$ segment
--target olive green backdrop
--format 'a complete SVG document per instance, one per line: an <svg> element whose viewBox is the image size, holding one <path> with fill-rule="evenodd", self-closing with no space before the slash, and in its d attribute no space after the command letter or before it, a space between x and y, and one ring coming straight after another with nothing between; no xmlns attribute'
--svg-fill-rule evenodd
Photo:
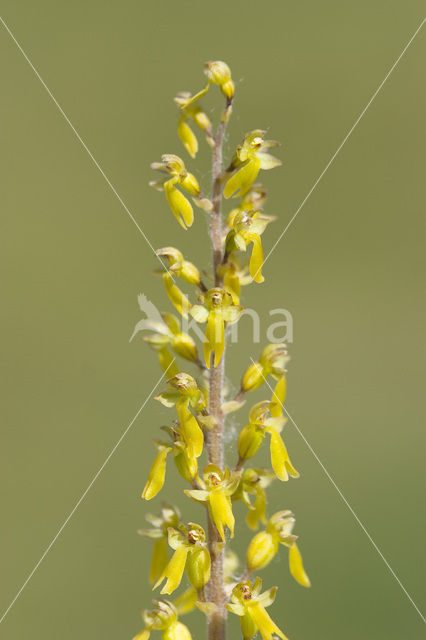
<svg viewBox="0 0 426 640"><path fill-rule="evenodd" d="M162 309L170 309L155 270L155 256L102 177L4 28L0 26L1 96L1 159L2 441L1 610L5 610L159 378L155 355L140 340L127 344L134 325L141 316L135 296L142 291ZM204 2L1 0L1 14L154 246L177 245L198 265L207 266L205 215L198 211L193 229L186 235L174 221L162 195L149 188L149 163L165 152L184 153L176 136L176 108L171 100L178 90L201 88L203 61L220 58L231 64L238 91L226 151L229 155L247 130L260 127L282 142L283 168L261 175L270 192L267 211L280 219L264 236L266 248L271 247L420 23L424 4L416 1ZM424 603L424 407L423 403L424 237L424 64L426 34L423 28L266 264L266 283L246 290L245 304L259 307L265 329L270 308L287 307L294 317L294 342L290 347L288 410L418 606ZM171 414L153 400L148 403L0 626L1 639L129 639L141 628L140 611L152 598L146 577L151 546L136 535L148 510L159 509L160 498L148 505L139 498L154 451L151 440ZM279 585L278 603L269 611L292 640L391 640L424 638L422 620L293 426L288 425L286 439L301 479L273 486L270 509L293 508L312 590L302 589L288 576L286 552L264 572L265 586ZM248 319L240 341L228 354L229 374L234 386L259 346L251 344ZM203 145L194 171L207 190L210 181L208 149ZM172 470L162 497L183 503L182 485ZM189 620L195 640L204 638L202 615L197 612ZM240 527L232 548L243 550L249 535ZM185 505L185 517L197 518L197 506Z"/></svg>

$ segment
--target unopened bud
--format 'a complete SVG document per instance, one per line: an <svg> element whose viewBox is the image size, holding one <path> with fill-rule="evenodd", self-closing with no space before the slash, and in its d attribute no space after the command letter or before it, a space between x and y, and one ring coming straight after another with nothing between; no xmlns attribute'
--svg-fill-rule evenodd
<svg viewBox="0 0 426 640"><path fill-rule="evenodd" d="M197 180L193 174L187 173L185 177L180 181L182 188L192 195L197 196L200 194L200 188Z"/></svg>
<svg viewBox="0 0 426 640"><path fill-rule="evenodd" d="M209 551L205 548L196 548L191 551L188 557L186 568L189 581L196 589L202 588L210 579L210 575L211 563Z"/></svg>
<svg viewBox="0 0 426 640"><path fill-rule="evenodd" d="M200 109L195 112L193 117L195 122L199 128L206 132L210 131L212 126L211 122L208 116Z"/></svg>
<svg viewBox="0 0 426 640"><path fill-rule="evenodd" d="M265 531L261 531L252 538L247 551L247 565L250 571L254 571L262 569L268 565L277 553L279 544L276 536L273 535Z"/></svg>
<svg viewBox="0 0 426 640"><path fill-rule="evenodd" d="M231 71L228 65L222 61L212 61L206 63L204 70L209 82L219 85L222 92L228 100L232 100L235 91L235 87L231 77Z"/></svg>
<svg viewBox="0 0 426 640"><path fill-rule="evenodd" d="M265 433L263 429L253 424L248 424L240 432L238 440L238 449L239 455L242 460L246 460L254 456L260 447L265 437Z"/></svg>
<svg viewBox="0 0 426 640"><path fill-rule="evenodd" d="M198 466L197 459L194 455L190 457L186 455L186 451L182 450L174 456L174 459L176 467L181 476L188 482L192 482L197 474L198 470Z"/></svg>
<svg viewBox="0 0 426 640"><path fill-rule="evenodd" d="M221 61L210 61L205 63L204 71L209 81L220 86L227 82L231 79L231 71L229 67L225 62Z"/></svg>
<svg viewBox="0 0 426 640"><path fill-rule="evenodd" d="M174 336L172 340L172 347L176 354L192 362L197 362L198 358L197 348L193 339L187 334L179 334Z"/></svg>
<svg viewBox="0 0 426 640"><path fill-rule="evenodd" d="M229 101L233 98L235 91L235 86L233 81L229 79L229 81L221 85L221 88L222 92Z"/></svg>
<svg viewBox="0 0 426 640"><path fill-rule="evenodd" d="M246 392L248 391L252 391L258 388L263 384L264 380L263 373L263 369L260 363L252 363L248 368L244 374L242 379L241 386L242 390Z"/></svg>
<svg viewBox="0 0 426 640"><path fill-rule="evenodd" d="M184 280L190 284L198 285L200 281L200 275L199 271L195 265L189 261L183 260L181 268L181 272L180 275Z"/></svg>

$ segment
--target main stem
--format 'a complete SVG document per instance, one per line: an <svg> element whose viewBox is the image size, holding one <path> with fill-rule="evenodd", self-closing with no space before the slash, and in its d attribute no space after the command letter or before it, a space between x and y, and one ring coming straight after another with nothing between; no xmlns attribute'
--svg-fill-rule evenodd
<svg viewBox="0 0 426 640"><path fill-rule="evenodd" d="M208 640L225 640L227 611L226 606L226 596L224 586L224 558L225 552L218 531L208 514L208 542L211 559L211 579L208 586L208 600L217 607L208 619ZM232 105L228 104L224 112L215 138L212 168L213 177L212 196L213 208L210 215L210 233L213 257L213 264L216 287L221 286L221 278L218 273L218 267L222 261L222 220L221 216L222 188L221 182L222 166L222 155L223 141L227 123ZM222 401L225 355L225 351L218 366L210 368L209 389L209 412L215 419L216 425L208 434L207 450L209 463L219 466L222 470L224 466L224 416L222 410Z"/></svg>

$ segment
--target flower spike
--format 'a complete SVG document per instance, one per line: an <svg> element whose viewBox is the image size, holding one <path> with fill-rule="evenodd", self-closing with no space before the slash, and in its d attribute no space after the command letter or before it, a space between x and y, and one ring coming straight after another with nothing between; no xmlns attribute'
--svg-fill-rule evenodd
<svg viewBox="0 0 426 640"><path fill-rule="evenodd" d="M268 225L276 218L265 213L266 191L258 181L259 172L282 165L270 152L279 143L265 139L265 130L252 129L225 165L222 160L229 119L232 113L235 86L229 65L217 59L204 64L205 86L195 94L180 92L174 99L178 108L177 133L185 151L192 159L196 158L202 137L212 149L212 190L206 197L195 175L208 176L204 166L197 174L176 154L165 154L150 166L159 177L149 184L164 194L168 206L181 227L187 231L194 223L194 205L205 212L210 234L211 269L200 269L170 241L155 252L164 268L155 270L162 278L166 296L178 313L160 312L142 293L138 298L143 317L137 322L131 340L138 334L155 352L168 386L155 396L163 413L172 408L172 419L160 427L164 440L154 440L157 452L141 496L152 501L164 486L168 456L173 458L177 473L173 480L187 483L183 493L207 516L207 529L193 522L183 523L177 508L164 503L159 515L146 515L150 526L137 532L153 542L148 581L165 596L153 601L152 609L142 611L144 626L135 640L189 640L192 634L179 618L197 609L207 617L207 640L226 640L226 609L239 617L243 640L253 640L260 635L263 640L288 640L266 610L275 600L277 586L262 592L262 580L255 574L270 565L282 546L288 547L289 574L304 588L310 585L294 530L295 518L288 508L269 515L268 488L277 479L283 481L300 476L291 461L281 433L287 421L285 405L288 355L285 343L268 343L256 361L250 358L236 394L224 363L228 326L238 321L243 311L240 300L246 285L263 282L264 242ZM234 536L241 510L233 508L238 501L244 505L242 520L253 533L246 551L244 568L228 543ZM252 406L238 433L233 424L228 426L246 402L246 395L266 383L272 393ZM201 100L214 85L225 100L214 127ZM267 439L271 469L248 466ZM202 361L191 330L198 328L193 322L205 324ZM231 468L224 463L237 449L238 455ZM222 217L223 197L232 203ZM188 246L200 250L193 238Z"/></svg>

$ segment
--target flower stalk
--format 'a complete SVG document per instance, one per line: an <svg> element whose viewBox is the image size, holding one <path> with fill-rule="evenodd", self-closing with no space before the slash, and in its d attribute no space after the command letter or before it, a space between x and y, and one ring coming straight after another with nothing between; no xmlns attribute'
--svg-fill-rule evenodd
<svg viewBox="0 0 426 640"><path fill-rule="evenodd" d="M211 558L211 579L208 588L208 597L210 602L214 603L215 609L208 619L208 640L224 640L226 633L227 601L224 582L224 572L225 550L220 544L220 536L208 512L208 545ZM210 235L212 250L213 269L215 276L215 288L222 285L219 267L222 262L223 253L222 244L222 184L221 180L222 172L223 143L227 124L232 108L232 98L230 98L222 116L216 136L214 140L212 168L212 202L213 206L210 216ZM224 415L222 411L223 387L225 368L225 351L218 365L212 368L209 375L209 412L213 417L216 424L215 429L208 434L207 446L208 462L217 466L222 469L224 465Z"/></svg>
<svg viewBox="0 0 426 640"><path fill-rule="evenodd" d="M284 482L299 476L291 461L281 434L286 422L283 411L287 385L285 366L289 358L284 344L270 344L264 348L257 361L252 360L242 376L238 393L232 399L225 389L225 346L227 325L238 321L243 309L240 305L241 288L252 283L263 283L263 250L261 236L274 217L263 215L266 190L255 184L260 170L275 168L282 163L268 152L279 143L264 139L265 131L257 129L247 134L223 171L223 144L232 109L235 89L228 65L220 60L205 64L206 86L196 93L182 92L174 99L179 108L178 137L193 160L199 149L198 139L191 126L196 126L203 132L212 154L212 184L210 197L206 196L197 180L178 155L166 154L151 166L161 177L150 184L164 194L167 203L181 228L188 231L195 219L193 204L209 217L209 231L212 256L211 289L201 279L201 271L175 247L163 247L156 252L168 264L162 276L167 298L181 316L206 324L203 348L204 363L192 336L182 331L180 320L167 311L137 322L132 338L142 330L152 331L142 339L156 351L160 365L167 374L168 388L155 397L164 407L176 410L172 424L162 427L164 438L154 440L157 453L142 492L142 498L151 502L163 488L170 459L188 486L183 492L207 514L207 529L195 522L183 523L178 507L163 504L160 516L146 515L152 527L138 532L154 541L149 580L163 597L153 600L153 609L143 611L144 628L133 640L148 640L152 633L160 632L163 640L192 640L191 631L179 618L197 608L207 619L207 640L225 640L228 611L239 617L243 640L252 640L259 632L263 640L288 639L265 610L274 602L277 586L261 592L262 580L254 575L270 564L283 546L289 549L289 572L298 583L306 587L311 586L293 530L296 518L288 508L268 516L267 488L275 478ZM253 405L235 443L238 458L228 462L224 449L226 415L241 409L249 395L262 387L269 375L275 382L274 395ZM232 507L238 500L248 508L244 523L255 533L245 554L245 565L240 568L238 555L228 547L239 527ZM226 100L216 131L200 103L212 85L217 85ZM269 443L271 468L267 470L249 466L266 439ZM222 218L223 199L239 200L229 212L225 224ZM177 357L196 369L194 376L182 370ZM143 311L149 303L142 294L138 300ZM186 582L186 589L176 597L175 593ZM199 294L195 304L190 297L195 293ZM190 292L182 291L180 280Z"/></svg>

